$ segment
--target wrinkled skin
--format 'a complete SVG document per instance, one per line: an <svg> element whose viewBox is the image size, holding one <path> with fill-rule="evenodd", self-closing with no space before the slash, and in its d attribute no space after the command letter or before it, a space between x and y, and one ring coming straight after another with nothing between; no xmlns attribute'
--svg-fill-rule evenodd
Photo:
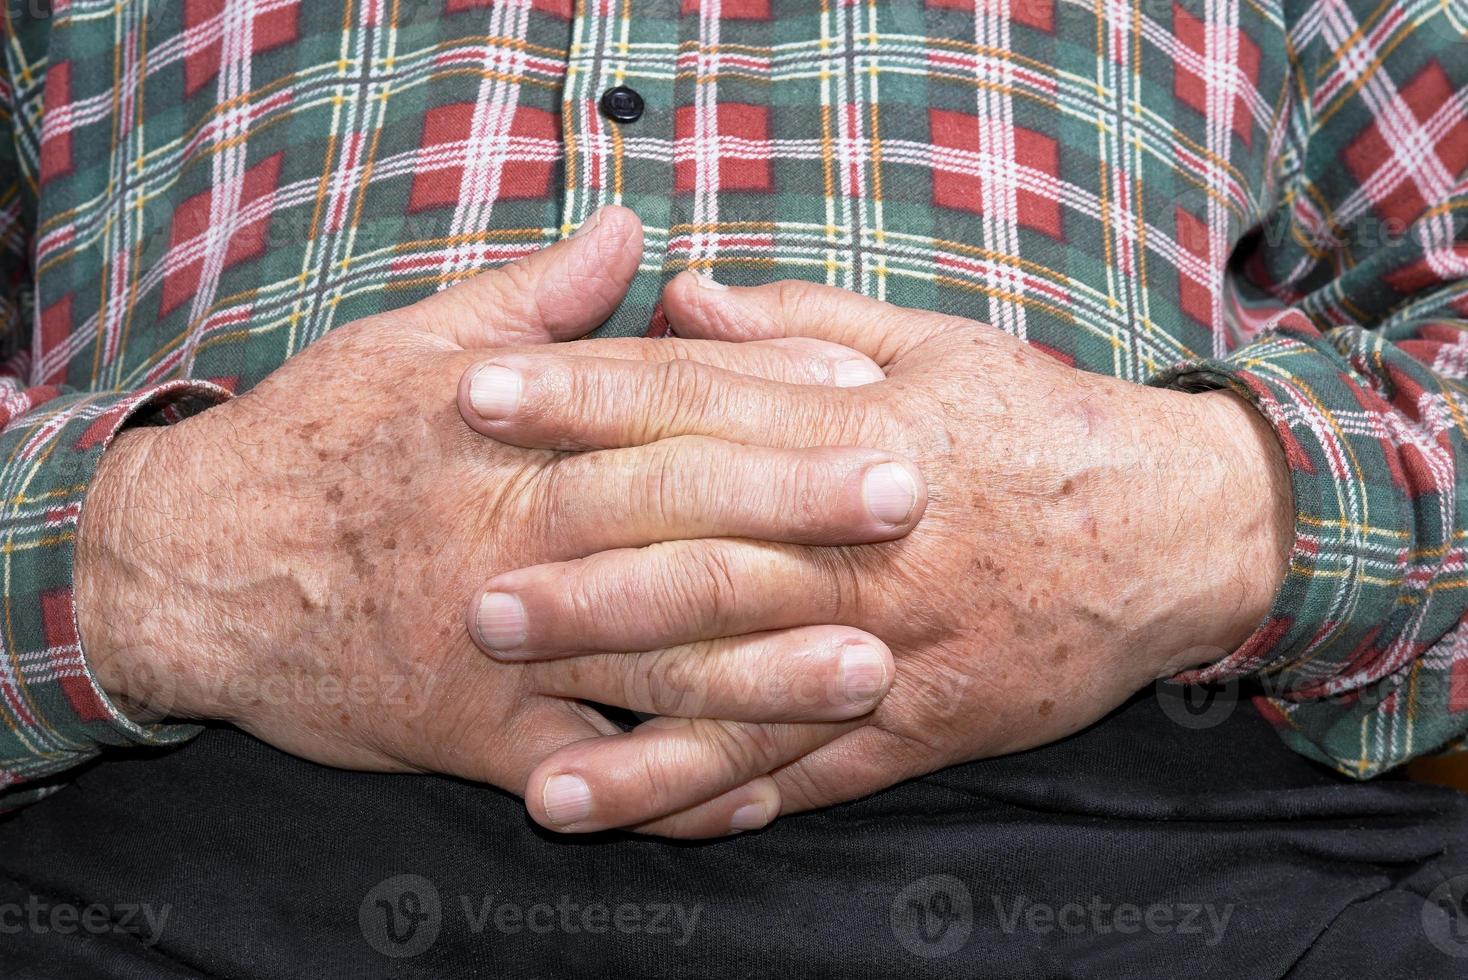
<svg viewBox="0 0 1468 980"><path fill-rule="evenodd" d="M711 440L682 452L659 446L588 455L509 447L467 430L454 403L457 380L489 348L512 351L580 335L602 321L620 300L640 255L640 227L629 211L608 208L585 234L405 309L345 326L291 359L249 393L166 428L129 428L108 450L82 515L76 565L79 623L88 661L101 686L138 718L224 719L287 752L332 765L366 770L443 772L522 792L531 769L556 749L617 730L580 698L652 712L702 710L834 736L826 721L863 715L884 695L894 670L881 641L846 627L823 628L756 646L745 643L690 669L686 658L626 657L600 663L504 664L482 656L465 633L462 609L482 582L503 569L684 538L739 534L824 545L879 540L905 533L912 524L876 526L864 509L857 476L895 456L871 451L764 454ZM707 836L760 825L775 814L772 781L705 793L697 758L637 777L617 822L655 833ZM584 342L562 350L647 364L688 357L811 388L834 384L838 363L880 378L874 365L848 350L819 342L752 344L632 340ZM844 687L840 655L857 647L868 653L864 684ZM810 520L793 530L776 517L800 507ZM733 493L726 497L697 490L712 478Z"/></svg>
<svg viewBox="0 0 1468 980"><path fill-rule="evenodd" d="M772 772L786 812L847 800L947 765L1049 743L1096 721L1142 687L1237 648L1263 618L1283 577L1293 517L1287 470L1274 435L1250 406L1230 393L1189 394L1140 386L1072 369L1000 331L971 321L898 308L802 282L733 290L686 273L666 290L664 308L678 336L711 339L819 338L859 349L884 366L886 381L847 389L799 387L684 362L674 373L611 360L572 363L552 349L495 359L521 373L525 392L519 411L501 420L464 415L478 431L521 446L596 449L647 441L713 437L769 447L876 445L914 460L928 483L926 516L908 537L839 550L725 540L715 548L676 543L514 571L485 583L488 594L516 596L527 613L521 642L481 635L480 643L502 660L573 656L576 637L595 621L602 650L643 650L739 633L839 624L880 635L894 652L898 672L891 691L869 717L840 723L842 737L811 747L800 731L722 730L720 790ZM532 775L526 801L538 821L561 830L595 830L620 808L625 774L674 763L666 728L700 732L707 722L663 720L644 730L577 743L554 754ZM536 787L561 774L576 774L590 783L594 806L569 823L546 811ZM634 582L680 583L628 598Z"/></svg>

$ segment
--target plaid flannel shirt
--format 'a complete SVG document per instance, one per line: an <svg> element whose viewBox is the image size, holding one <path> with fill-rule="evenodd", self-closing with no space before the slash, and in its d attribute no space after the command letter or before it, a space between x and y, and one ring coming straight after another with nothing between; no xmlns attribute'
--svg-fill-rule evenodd
<svg viewBox="0 0 1468 980"><path fill-rule="evenodd" d="M47 793L58 775L108 746L173 742L191 729L131 724L97 687L83 660L71 594L72 544L91 475L121 425L162 423L249 387L334 326L404 304L566 235L602 203L634 207L649 229L639 275L605 334L658 333L657 295L671 275L694 266L738 285L804 277L904 305L986 320L1084 371L1185 388L1230 387L1254 402L1279 434L1292 472L1297 521L1288 575L1267 620L1243 646L1192 679L1249 678L1261 685L1258 703L1296 749L1363 778L1456 740L1468 725L1468 585L1464 565L1468 446L1468 20L1456 0L90 0L8 0L0 97L0 250L5 364L0 392L0 596L0 798L8 807ZM645 97L645 115L624 125L598 115L599 94L621 83Z"/></svg>

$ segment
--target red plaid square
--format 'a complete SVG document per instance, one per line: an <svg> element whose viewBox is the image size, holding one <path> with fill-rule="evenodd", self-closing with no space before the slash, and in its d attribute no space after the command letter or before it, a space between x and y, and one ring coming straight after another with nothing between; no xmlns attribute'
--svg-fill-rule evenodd
<svg viewBox="0 0 1468 980"><path fill-rule="evenodd" d="M1449 685L1450 691L1447 708L1450 712L1457 713L1468 711L1468 657L1459 657L1451 663ZM1468 623L1460 623L1459 632L1468 629Z"/></svg>
<svg viewBox="0 0 1468 980"><path fill-rule="evenodd" d="M720 191L772 192L773 186L768 107L735 103L720 103L716 109L717 134L699 134L697 130L697 109L693 106L680 106L675 113L674 133L678 151L675 167L675 188L680 194L695 191L697 182L698 160L689 153L696 147L713 147L705 152L717 158L718 187L710 189Z"/></svg>
<svg viewBox="0 0 1468 980"><path fill-rule="evenodd" d="M1180 309L1187 315L1200 323L1212 326L1213 283L1198 281L1188 273L1186 264L1180 263L1177 268ZM1198 218L1179 205L1174 212L1176 241L1179 246L1198 258L1197 268L1209 269L1209 230L1205 220Z"/></svg>
<svg viewBox="0 0 1468 980"><path fill-rule="evenodd" d="M409 203L410 211L457 205L461 198L465 167L470 150L475 104L466 102L435 107L426 114ZM553 169L560 151L560 120L559 115L528 106L518 106L511 122L506 157L501 168L498 197L502 199L542 198L549 193Z"/></svg>
<svg viewBox="0 0 1468 980"><path fill-rule="evenodd" d="M770 20L771 16L770 0L723 0L718 5L718 15L720 19L735 20ZM685 15L698 14L701 9L701 3L707 0L682 0L681 13Z"/></svg>
<svg viewBox="0 0 1468 980"><path fill-rule="evenodd" d="M1232 65L1209 61L1207 39L1208 26L1179 5L1174 4L1174 30L1177 40L1193 54L1189 59L1180 58L1174 65L1174 93L1179 100L1202 116L1206 116L1208 109L1208 76L1212 77L1214 86L1236 86L1232 118L1232 129L1247 146L1252 143L1253 117L1241 92L1257 87L1261 54L1257 45L1251 38L1235 29L1236 62Z"/></svg>
<svg viewBox="0 0 1468 980"><path fill-rule="evenodd" d="M70 174L73 169L72 144L71 77L72 67L70 61L61 61L50 66L46 74L40 169L42 183Z"/></svg>
<svg viewBox="0 0 1468 980"><path fill-rule="evenodd" d="M62 298L43 309L40 314L40 330L43 351L53 351L59 349L71 332L73 312L73 295L69 293ZM65 379L66 365L59 362L44 380L48 383L58 383Z"/></svg>
<svg viewBox="0 0 1468 980"><path fill-rule="evenodd" d="M933 201L937 206L976 213L984 213L984 170L992 170L980 161L979 119L972 114L939 109L929 109L931 140L936 150L959 151L950 153L935 152L933 159ZM1017 186L1015 197L1017 223L1057 238L1063 238L1061 207L1058 194L1045 194ZM1059 150L1055 139L1016 125L1011 134L1014 150L1014 166L1058 178ZM1018 184L1019 173L1009 173L1003 178Z"/></svg>
<svg viewBox="0 0 1468 980"><path fill-rule="evenodd" d="M73 601L70 589L53 589L39 593L43 634L48 650L59 651L80 647L73 617ZM90 723L106 719L108 715L106 708L98 697L92 683L78 672L59 672L57 682L80 721ZM57 653L58 660L70 659L64 654Z"/></svg>
<svg viewBox="0 0 1468 980"><path fill-rule="evenodd" d="M226 8L225 0L184 0L185 27L188 32L202 36L210 35L205 43L191 46L185 61L185 94L190 97L216 77L220 68L223 43L223 26L217 22ZM271 3L260 3L252 25L252 53L259 54L296 41L299 37L299 0L277 0Z"/></svg>
<svg viewBox="0 0 1468 980"><path fill-rule="evenodd" d="M191 298L198 289L205 249L197 242L209 232L213 219L213 196L218 187L195 195L182 203L174 212L167 263L169 274L165 276L158 316L165 316ZM250 205L273 195L278 185L284 152L278 152L245 171L239 191L238 211L258 211L258 216L235 228L226 249L224 263L226 269L263 255L266 251L271 211L270 207L251 209Z"/></svg>
<svg viewBox="0 0 1468 980"><path fill-rule="evenodd" d="M1346 147L1343 157L1352 176L1369 195L1379 216L1406 224L1425 212L1429 195L1434 201L1441 196L1430 184L1434 180L1451 182L1468 170L1468 115L1455 97L1455 88L1438 62L1432 60L1400 90L1398 105L1383 108L1370 125Z"/></svg>
<svg viewBox="0 0 1468 980"><path fill-rule="evenodd" d="M1048 33L1054 33L1054 0L926 0L929 8L952 9L973 12L978 10L981 2L988 13L994 14L1005 13L1011 21Z"/></svg>

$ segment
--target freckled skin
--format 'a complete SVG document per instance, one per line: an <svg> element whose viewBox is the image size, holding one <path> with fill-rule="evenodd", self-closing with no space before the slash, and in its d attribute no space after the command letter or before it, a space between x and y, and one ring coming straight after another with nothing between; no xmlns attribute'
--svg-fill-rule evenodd
<svg viewBox="0 0 1468 980"><path fill-rule="evenodd" d="M169 427L126 429L103 456L78 528L75 568L78 623L88 663L104 691L141 721L165 716L229 721L287 752L327 764L369 770L442 772L537 796L531 772L554 751L604 733L607 723L576 698L636 708L659 666L652 655L611 655L572 691L551 665L510 663L488 656L471 641L470 602L494 575L529 565L569 561L606 549L636 550L699 538L730 539L756 525L778 540L807 540L767 516L800 509L773 505L735 516L718 504L725 496L749 502L781 482L769 454L703 492L711 467L707 448L672 459L652 445L612 458L516 447L476 430L468 377L490 359L510 358L590 332L620 304L642 256L640 224L630 210L607 206L575 236L516 262L482 273L407 308L339 327L293 357L247 394ZM670 339L578 341L578 358L651 364L669 374L697 362L763 380L830 388L856 353L832 344L731 344ZM598 810L606 824L677 836L722 836L742 804L771 805L769 790L707 796L699 758L627 775L624 800ZM864 710L889 681L867 696L804 703L734 696L765 655L682 663L676 677L695 707L719 693L759 732L795 718L828 720L831 706ZM685 486L704 508L669 516L654 493L639 497L639 485L664 480ZM813 681L832 680L850 627L811 631L825 642ZM883 540L854 492L847 509L860 512L860 533L827 515L832 542ZM782 681L802 677L803 658L793 657ZM821 742L840 729L810 725ZM773 503L798 496L796 487L774 493Z"/></svg>
<svg viewBox="0 0 1468 980"><path fill-rule="evenodd" d="M421 307L342 328L298 355L246 396L168 428L127 430L104 457L78 536L78 609L89 661L107 691L125 688L131 659L153 663L174 681L174 715L231 720L282 749L326 763L368 769L443 771L521 791L537 758L574 748L597 730L559 699L541 695L530 669L481 657L467 639L462 610L480 585L500 572L585 556L588 537L605 532L608 514L554 488L564 454L486 439L466 426L453 399L456 380L484 356L431 333ZM1256 431L1232 396L1168 393L1077 372L996 331L964 321L886 364L888 380L857 390L840 416L777 412L784 444L881 447L914 460L930 490L921 522L908 537L863 547L799 549L834 577L835 589L762 581L819 623L866 629L890 645L899 668L888 695L867 716L821 736L813 756L783 770L786 809L835 802L953 762L1044 744L1090 723L1154 678L1222 653L1258 620L1260 574L1278 555L1263 512L1237 502L1271 500L1277 478ZM368 699L340 712L305 709L290 697L223 690L214 681L268 676L308 690L368 680ZM409 693L389 705L386 680L406 680ZM566 295L596 288L598 272L586 272ZM887 307L852 299L855 319ZM835 615L818 615L818 602L838 598ZM638 597L622 592L602 597L623 607Z"/></svg>
<svg viewBox="0 0 1468 980"><path fill-rule="evenodd" d="M629 459L586 465L582 457L514 447L471 431L458 405L459 382L484 360L579 336L604 321L625 293L641 254L640 227L629 210L609 208L587 234L466 281L413 306L338 328L292 358L247 394L169 427L128 429L108 448L89 494L76 547L77 609L87 660L104 690L141 721L164 717L229 721L287 752L326 764L373 771L435 771L525 792L530 773L552 750L599 734L606 723L574 696L620 705L643 681L636 656L613 658L570 695L542 665L508 664L488 657L471 640L464 611L492 576L521 566L579 558L597 537L638 547L690 537L688 530L629 499L626 518L586 504L588 491L627 483ZM708 357L732 370L830 385L834 366L854 353L828 344L801 348L656 340L586 341L574 348L582 356L654 362ZM674 814L648 831L698 837L728 834L734 810L765 795L696 796L701 774L691 761L647 775L665 787L696 786L664 810L652 809L643 784L611 822L634 827ZM729 682L736 669L686 668L679 677L696 694ZM643 453L637 463L661 474L707 473L695 458L674 466ZM740 493L771 484L768 473L752 471L732 486ZM835 649L822 663L834 671Z"/></svg>
<svg viewBox="0 0 1468 980"><path fill-rule="evenodd" d="M292 753L340 766L397 771L438 768L516 789L529 763L509 764L510 746L493 741L546 703L527 686L524 669L491 661L472 646L463 626L463 605L490 574L531 561L563 559L575 554L569 535L543 526L532 453L486 441L465 430L454 403L457 379L477 355L432 343L386 319L344 327L306 350L249 394L169 428L128 432L111 462L147 467L159 498L127 524L127 552L150 571L124 577L116 604L120 616L130 603L170 611L135 624L160 639L147 642L182 659L217 658L204 675L177 663L175 717L225 718ZM367 702L322 715L317 686L328 682ZM251 526L237 520L240 501L270 500L269 518ZM182 527L213 547L164 552ZM239 433L250 433L249 453L233 451ZM266 648L275 652L268 663L255 660ZM164 591L170 602L141 598ZM461 746L448 758L440 746ZM309 425L288 420L315 416ZM350 367L371 363L372 373Z"/></svg>
<svg viewBox="0 0 1468 980"><path fill-rule="evenodd" d="M840 550L834 593L822 574L788 581L738 583L747 595L763 589L840 597L839 607L811 613L879 635L893 650L898 677L865 726L775 772L786 812L838 802L947 765L1046 744L1089 725L1153 681L1222 656L1243 641L1262 618L1282 577L1292 519L1287 469L1273 433L1253 409L1229 393L1190 394L1151 388L1076 370L1001 332L974 322L892 307L840 291L796 283L710 292L685 279L671 284L663 302L680 335L706 338L863 337L862 350L895 352L878 357L889 380L856 391L829 417L767 405L762 416L782 418L777 431L738 418L698 431L754 443L879 445L914 460L928 485L928 507L914 532L895 542Z"/></svg>
<svg viewBox="0 0 1468 980"><path fill-rule="evenodd" d="M138 467L148 461L171 474L167 485L211 490L186 494L160 489L161 504L139 511L129 529L134 550L148 548L141 512L157 512L166 531L153 531L154 540L169 543L178 528L215 528L202 538L218 545L196 550L185 563L177 555L149 555L158 581L133 581L125 597L168 590L174 621L153 628L189 634L189 644L155 642L188 658L203 650L223 661L210 668L214 676L248 670L254 651L272 647L276 662L254 673L290 679L273 695L239 699L180 668L175 715L229 720L287 751L359 769L410 770L440 768L440 745L471 745L445 764L452 772L513 787L523 773L496 768L505 751L484 742L544 701L527 687L523 668L497 664L473 648L463 626L462 606L490 574L535 560L575 555L569 535L548 533L551 501L534 478L533 453L495 444L466 431L453 401L459 375L477 355L450 351L390 322L373 320L331 333L250 393L172 427L144 432ZM303 692L322 682L357 683L356 691L393 702L363 712L319 712ZM240 500L267 499L273 516L252 528L235 520ZM401 487L433 473L431 494L402 494ZM343 376L341 365L374 363L382 373ZM228 452L235 433L251 433L251 453ZM373 717L397 716L387 729ZM292 423L291 418L317 417L313 424Z"/></svg>
<svg viewBox="0 0 1468 980"><path fill-rule="evenodd" d="M1248 634L1262 609L1236 621L1227 616L1243 603L1243 584L1274 559L1275 540L1259 545L1260 513L1238 504L1216 514L1198 487L1230 486L1235 502L1253 497L1273 509L1265 483L1212 440L1228 415L1215 416L1217 398L1161 391L1075 371L992 329L971 325L958 338L981 332L982 344L942 336L888 367L895 391L881 402L891 417L873 416L868 439L914 458L930 485L930 502L924 519L909 537L889 544L848 550L859 597L842 619L886 639L898 660L898 681L872 717L871 727L890 736L858 742L868 754L862 773L892 765L892 781L950 763L1027 748L1060 738L1094 721L1148 683L1227 652ZM792 784L789 808L830 801L824 796L804 797L812 784L844 799L842 767L806 767ZM1002 386L1009 402L1002 424L979 411L960 426L947 417L992 404L991 391L973 386L976 376ZM948 379L965 393L935 398L923 371ZM991 370L994 349L1015 348L1006 377ZM941 404L940 409L903 409L902 391L913 391L917 405ZM1236 578L1219 579L1217 567L1231 565Z"/></svg>

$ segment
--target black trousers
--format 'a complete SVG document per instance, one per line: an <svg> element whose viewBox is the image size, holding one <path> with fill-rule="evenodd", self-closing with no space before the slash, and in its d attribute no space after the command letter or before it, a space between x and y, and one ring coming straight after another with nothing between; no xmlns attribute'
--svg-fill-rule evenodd
<svg viewBox="0 0 1468 980"><path fill-rule="evenodd" d="M694 845L612 835L564 839L533 828L511 795L449 779L344 773L292 759L232 729L211 730L181 751L96 764L59 795L0 823L0 977L13 978L843 977L1468 977L1468 796L1392 778L1355 785L1288 751L1246 703L1210 725L1179 725L1150 691L1089 731L1038 751L950 769L848 805L780 820L761 833Z"/></svg>

